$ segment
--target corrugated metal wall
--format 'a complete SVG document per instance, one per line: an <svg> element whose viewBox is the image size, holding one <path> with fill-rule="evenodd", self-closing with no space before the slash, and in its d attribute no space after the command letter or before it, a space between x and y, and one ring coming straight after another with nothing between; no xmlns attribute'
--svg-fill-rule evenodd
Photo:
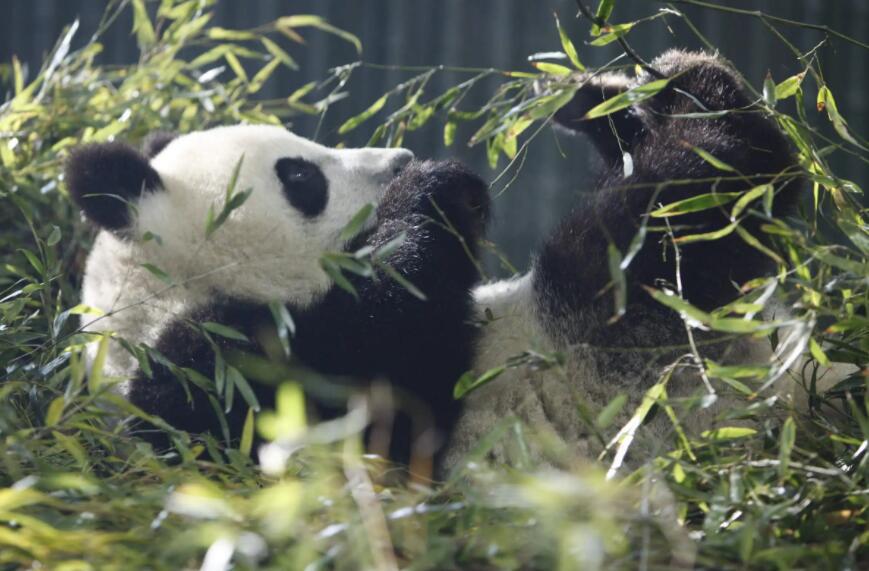
<svg viewBox="0 0 869 571"><path fill-rule="evenodd" d="M556 10L578 44L585 63L600 65L620 52L616 43L600 49L581 45L587 26L573 20L574 0L223 0L217 10L217 24L227 27L251 27L286 14L315 13L358 35L364 44L364 61L395 66L434 65L529 69L525 60L528 54L560 48L551 13ZM589 189L594 163L591 150L583 141L557 138L546 132L533 147L516 182L497 198L492 239L518 268L526 266L529 253L562 214ZM86 38L95 28L106 0L3 0L0 27L0 58L7 62L13 53L35 68L64 26L77 17L81 18L80 38ZM793 56L757 19L680 6L703 34L742 70L749 80L759 86L768 69L778 81L800 70ZM869 52L835 39L820 51L823 71L853 129L865 136L869 122ZM726 1L726 5L760 10L791 19L827 25L865 42L869 41L869 2L861 0ZM306 31L307 47L292 47L292 53L302 66L300 73L279 75L267 87L265 96L282 97L310 80L322 78L328 68L356 60L354 49L332 36ZM348 86L351 97L332 108L319 138L326 143L336 142L335 125L355 114L410 74L396 69L365 69L358 70ZM672 46L699 48L700 42L678 17L669 17L636 27L630 37L633 46L647 59ZM444 148L439 124L411 133L404 142L419 155L441 157L457 155L493 179L497 173L486 166L483 149ZM126 62L135 60L136 49L128 18L119 21L104 40L107 61ZM656 0L619 0L613 20L622 23L650 14L667 5ZM808 51L824 37L821 32L783 25L779 29L801 50ZM839 173L869 187L866 164L854 160L842 164ZM433 95L462 79L462 73L443 72L430 84ZM350 144L364 144L373 126L365 125L352 134ZM304 119L293 126L301 135L312 136L315 123ZM483 84L476 94L479 103L491 92L496 83Z"/></svg>

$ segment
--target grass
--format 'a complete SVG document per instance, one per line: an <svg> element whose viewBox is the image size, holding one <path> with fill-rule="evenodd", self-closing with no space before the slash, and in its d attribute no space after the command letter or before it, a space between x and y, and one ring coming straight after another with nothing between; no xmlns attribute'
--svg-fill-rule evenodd
<svg viewBox="0 0 869 571"><path fill-rule="evenodd" d="M228 31L209 26L210 1L164 0L158 10L139 1L109 3L101 31L110 26L120 10L133 10L141 58L135 66L105 67L98 64L99 35L80 50L69 50L75 25L65 32L35 78L25 78L16 59L0 68L12 96L0 108L0 396L0 568L95 569L353 569L582 569L641 568L778 569L865 568L869 559L867 448L869 437L865 368L822 396L813 387L816 364L868 362L867 255L869 245L859 184L835 176L830 159L869 163L867 142L851 130L834 101L835 86L827 85L809 57L803 74L758 88L758 98L795 143L812 188L800 218L770 221L765 230L776 237L777 277L749 285L748 296L775 282L776 296L794 308L807 363L799 380L808 389L809 406L802 410L755 395L774 369L726 370L707 362L707 376L736 390L742 400L709 432L682 438L676 430L654 460L616 478L606 478L613 451L600 463L573 458L555 447L547 466L502 467L474 461L446 482L394 482L395 466L363 453L358 420L350 413L339 437L291 451L279 441L269 450L277 460L259 467L246 450L224 448L213 440L182 439L176 454L160 456L124 430L142 413L117 398L84 364L83 346L96 340L77 331L78 291L84 255L93 236L69 201L59 170L72 145L117 137L135 142L156 129L184 131L238 121L279 124L295 113L320 114L330 103L329 93L360 63L334 70L321 86L308 86L280 101L258 101L256 92L279 66L296 67L280 42L299 41L299 31L312 26L355 44L355 37L311 16L283 18L253 30ZM560 33L567 59L540 68L554 87L551 95L534 94L536 74L465 70L470 78L439 95L424 96L422 87L440 68L427 69L384 95L407 102L373 129L372 143L399 145L405 133L430 121L443 121L445 143L453 143L458 122L476 125L471 142L486 145L492 165L506 158L509 168L519 167L524 152L571 90L564 74L581 65L581 51ZM272 420L295 436L309 434L297 387L287 383ZM520 446L540 435L508 417L479 448L480 455L499 438ZM462 109L463 93L492 74L503 80L486 106ZM341 127L345 133L373 120L382 104L379 100ZM613 408L589 411L611 437L622 427L607 425ZM741 310L731 307L706 317L713 330ZM666 394L659 383L647 396L666 412ZM651 410L648 405L636 411L637 426ZM233 75L211 73L221 61Z"/></svg>

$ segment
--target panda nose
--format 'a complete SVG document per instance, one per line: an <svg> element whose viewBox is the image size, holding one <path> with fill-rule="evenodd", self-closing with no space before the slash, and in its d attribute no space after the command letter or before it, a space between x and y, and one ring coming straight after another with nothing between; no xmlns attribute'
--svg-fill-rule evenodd
<svg viewBox="0 0 869 571"><path fill-rule="evenodd" d="M415 157L411 151L404 149L400 149L398 153L392 158L389 164L389 171L393 177L398 175L410 162Z"/></svg>

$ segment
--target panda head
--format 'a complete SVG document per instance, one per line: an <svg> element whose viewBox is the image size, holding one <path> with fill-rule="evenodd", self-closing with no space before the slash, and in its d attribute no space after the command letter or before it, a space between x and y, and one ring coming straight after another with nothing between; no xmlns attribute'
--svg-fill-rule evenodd
<svg viewBox="0 0 869 571"><path fill-rule="evenodd" d="M92 252L85 277L106 286L122 287L119 283L145 267L167 274L175 285L200 297L224 294L259 301L292 301L306 303L330 284L318 263L323 253L342 249L341 231L364 205L378 202L390 180L413 156L405 149L331 149L274 126L228 126L174 137L156 137L142 152L120 143L91 144L76 149L68 160L65 178L71 195L88 219L103 229ZM224 208L234 171L241 164L234 188L235 196L250 189L249 197L211 233L206 232L207 220L217 218Z"/></svg>

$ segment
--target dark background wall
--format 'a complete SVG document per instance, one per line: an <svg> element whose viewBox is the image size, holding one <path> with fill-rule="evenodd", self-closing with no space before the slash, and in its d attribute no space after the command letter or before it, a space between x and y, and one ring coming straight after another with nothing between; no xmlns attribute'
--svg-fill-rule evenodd
<svg viewBox="0 0 869 571"><path fill-rule="evenodd" d="M531 71L525 58L531 53L560 49L551 13L557 12L573 38L586 65L601 65L621 52L616 43L599 49L584 45L588 24L574 20L574 0L222 0L217 7L216 25L246 29L284 15L314 13L359 36L364 46L363 61L397 67L423 65L490 67ZM592 183L595 158L586 142L544 132L534 144L515 182L496 196L496 221L490 236L505 255L520 269L526 266L533 248L571 205L581 202ZM0 27L0 61L8 62L13 53L35 70L64 27L79 17L82 24L77 36L80 44L94 32L106 0L3 0ZM792 54L757 19L679 5L700 31L758 87L769 69L777 82L801 70ZM853 130L866 137L869 124L869 51L834 39L819 51L823 72ZM869 42L869 2L862 0L744 0L719 3L744 8L757 9L790 19L827 25L862 41ZM306 30L307 46L287 46L303 69L278 75L263 90L263 97L283 97L308 81L324 78L329 68L357 60L354 49L334 36ZM412 73L398 69L365 68L357 70L347 87L350 96L331 108L317 137L326 144L338 141L335 128ZM632 45L648 60L669 47L700 48L700 42L679 17L670 16L636 27L629 36ZM441 122L433 121L429 126L406 136L405 145L424 157L459 156L491 180L501 171L488 168L482 148L467 148L463 142L470 133L461 131L453 148L443 147ZM129 16L120 19L103 39L106 63L135 62L137 51ZM652 14L667 4L654 0L618 0L612 22L626 22ZM800 50L808 51L825 37L821 32L790 26L779 28ZM838 174L869 187L865 162L840 160ZM468 75L448 70L435 78L427 92L435 95ZM497 84L497 80L482 84L467 102L467 109L486 100ZM348 144L363 145L376 124L375 119L350 135ZM301 135L313 137L316 122L302 117L291 127ZM499 187L513 175L502 177Z"/></svg>

